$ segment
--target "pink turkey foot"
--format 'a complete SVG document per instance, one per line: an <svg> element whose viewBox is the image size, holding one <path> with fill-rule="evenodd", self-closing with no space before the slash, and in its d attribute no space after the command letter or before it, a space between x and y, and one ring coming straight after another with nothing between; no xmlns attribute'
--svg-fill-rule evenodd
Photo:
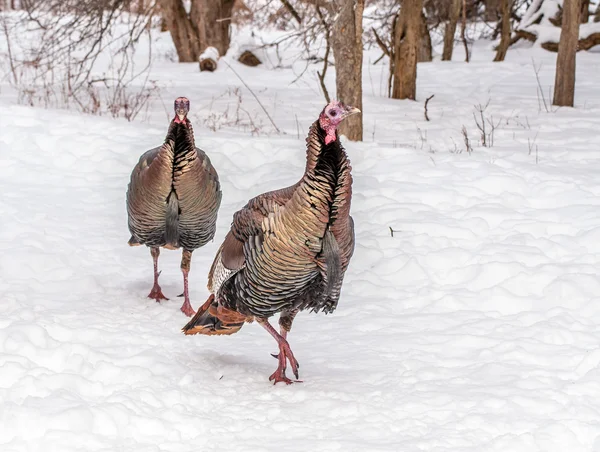
<svg viewBox="0 0 600 452"><path fill-rule="evenodd" d="M148 298L154 299L156 302L160 302L162 300L168 300L168 298L163 294L160 286L158 282L159 277L162 271L158 271L158 257L160 253L159 248L151 248L151 254L153 258L154 270L154 283L152 288L148 296Z"/></svg>
<svg viewBox="0 0 600 452"><path fill-rule="evenodd" d="M168 299L162 292L161 288L156 281L148 296L148 298L154 299L156 302L160 302L162 300L168 300Z"/></svg>
<svg viewBox="0 0 600 452"><path fill-rule="evenodd" d="M190 317L194 315L195 313L194 309L192 307L188 299L186 299L183 304L181 308L181 310L186 316Z"/></svg>
<svg viewBox="0 0 600 452"><path fill-rule="evenodd" d="M272 355L278 359L279 363L278 367L274 373L269 377L269 381L273 381L273 383L283 382L289 385L295 382L303 382L298 380L299 376L298 369L299 365L292 352L287 341L282 338L278 340L280 351L278 355ZM285 372L288 359L296 380L293 381L286 376Z"/></svg>

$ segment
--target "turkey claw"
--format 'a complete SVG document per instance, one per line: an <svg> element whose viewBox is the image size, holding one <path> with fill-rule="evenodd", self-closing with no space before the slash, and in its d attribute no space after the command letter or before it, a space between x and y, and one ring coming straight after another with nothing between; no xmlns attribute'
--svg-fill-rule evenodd
<svg viewBox="0 0 600 452"><path fill-rule="evenodd" d="M284 382L287 386L293 383L302 383L303 381L296 379L297 380L292 380L285 376L285 374L277 371L269 377L269 381L273 381L274 386L275 385L280 382Z"/></svg>
<svg viewBox="0 0 600 452"><path fill-rule="evenodd" d="M271 353L271 356L275 358L275 359L279 359L279 354L275 354ZM298 370L300 366L298 362L296 360L296 367ZM294 374L296 375L296 378L298 378L298 374Z"/></svg>
<svg viewBox="0 0 600 452"><path fill-rule="evenodd" d="M162 300L168 300L168 299L162 292L161 287L157 284L153 286L153 287L148 295L148 298L154 299L156 302L160 302Z"/></svg>

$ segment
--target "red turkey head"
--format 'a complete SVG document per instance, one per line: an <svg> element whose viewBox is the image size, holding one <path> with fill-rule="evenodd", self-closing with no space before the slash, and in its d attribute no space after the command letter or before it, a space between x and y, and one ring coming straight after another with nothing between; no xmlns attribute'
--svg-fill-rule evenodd
<svg viewBox="0 0 600 452"><path fill-rule="evenodd" d="M178 97L174 102L175 117L174 120L175 123L184 123L190 107L190 101L185 97Z"/></svg>
<svg viewBox="0 0 600 452"><path fill-rule="evenodd" d="M345 105L338 101L333 100L324 108L319 117L320 126L326 131L325 143L328 144L336 140L336 129L342 121L349 116L361 112L359 109L354 107Z"/></svg>

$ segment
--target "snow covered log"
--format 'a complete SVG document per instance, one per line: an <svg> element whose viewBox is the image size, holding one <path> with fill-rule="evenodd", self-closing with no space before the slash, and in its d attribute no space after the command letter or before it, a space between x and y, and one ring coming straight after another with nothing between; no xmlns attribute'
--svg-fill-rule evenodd
<svg viewBox="0 0 600 452"><path fill-rule="evenodd" d="M578 43L577 51L588 50L595 46L600 45L600 32L595 32L584 38L581 38L581 33ZM556 52L558 51L558 42L549 41L541 44L541 47L549 51Z"/></svg>
<svg viewBox="0 0 600 452"><path fill-rule="evenodd" d="M248 50L245 50L240 56L238 59L239 62L245 65L253 67L260 65L262 63L258 57L252 52Z"/></svg>
<svg viewBox="0 0 600 452"><path fill-rule="evenodd" d="M219 58L219 54L218 50L214 47L207 47L201 55L200 54L199 61L200 71L207 71L212 72L217 69L217 62Z"/></svg>
<svg viewBox="0 0 600 452"><path fill-rule="evenodd" d="M532 42L549 51L557 52L561 29L562 11L561 6L563 1L535 0L534 1L524 15L519 26L515 31L511 40L511 45L522 39ZM579 33L578 50L588 50L595 46L600 45L600 23L596 22L582 23L579 28Z"/></svg>

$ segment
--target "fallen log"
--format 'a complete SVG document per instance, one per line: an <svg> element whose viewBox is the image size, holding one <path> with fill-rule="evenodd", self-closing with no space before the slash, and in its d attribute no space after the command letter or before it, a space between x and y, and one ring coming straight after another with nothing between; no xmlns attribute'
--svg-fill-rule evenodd
<svg viewBox="0 0 600 452"><path fill-rule="evenodd" d="M204 52L200 55L199 60L200 71L205 71L212 72L217 69L217 62L219 58L219 54L218 50L214 47L209 47L204 50Z"/></svg>

